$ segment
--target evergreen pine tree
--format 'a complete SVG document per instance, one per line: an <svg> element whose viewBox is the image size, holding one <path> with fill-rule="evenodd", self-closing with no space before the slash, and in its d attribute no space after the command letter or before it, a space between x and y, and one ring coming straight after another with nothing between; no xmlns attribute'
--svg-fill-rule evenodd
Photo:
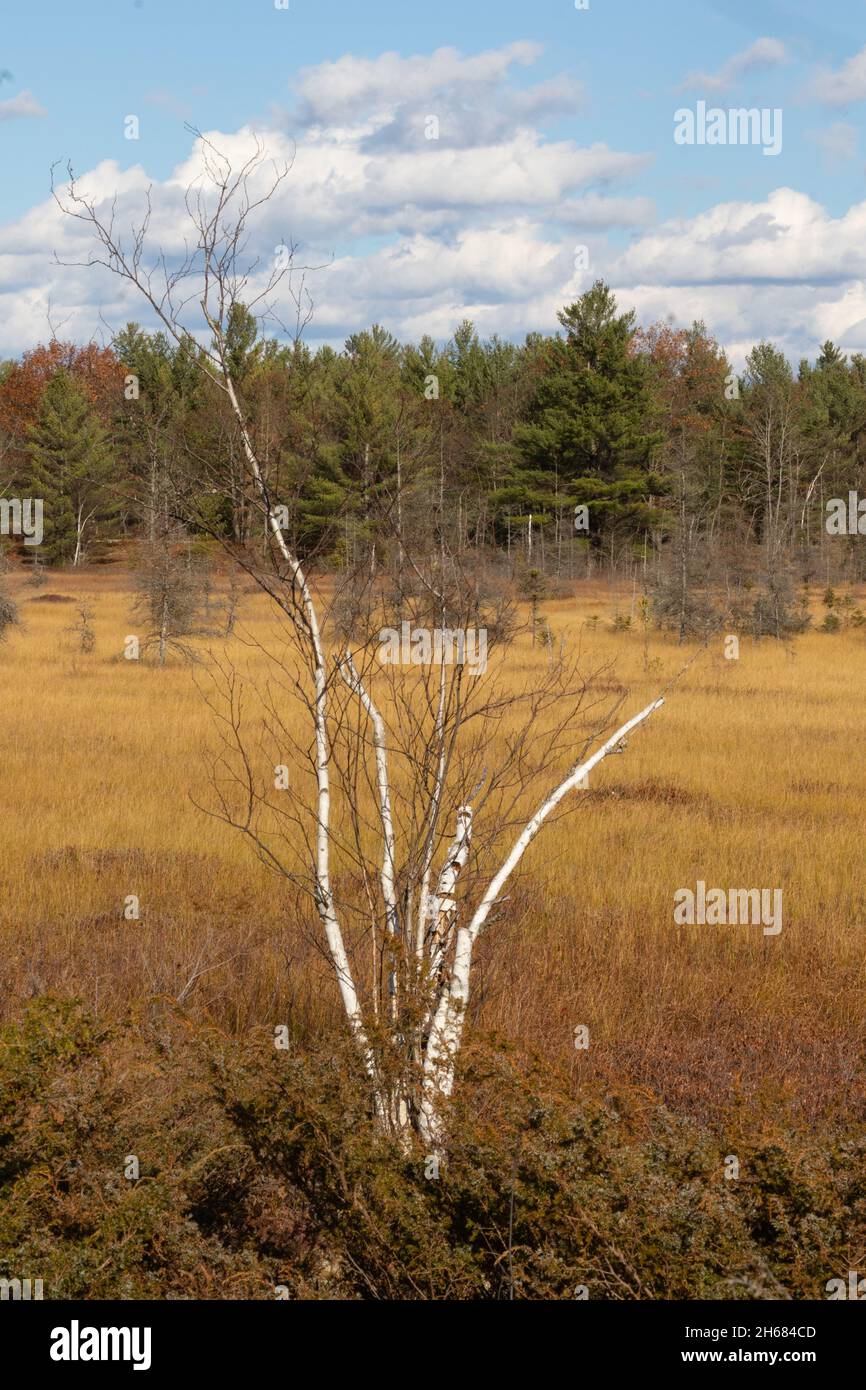
<svg viewBox="0 0 866 1390"><path fill-rule="evenodd" d="M108 485L112 473L113 459L107 436L85 387L63 367L53 375L45 389L37 420L28 430L27 452L31 470L31 486L34 496L42 499L44 504L42 556L49 562L71 562L76 566L83 561L87 544L98 522L112 511Z"/></svg>
<svg viewBox="0 0 866 1390"><path fill-rule="evenodd" d="M662 437L652 424L649 369L645 358L631 349L636 327L634 312L619 314L614 294L599 280L580 299L557 315L566 335L548 343L535 392L527 409L525 421L514 432L522 459L515 471L513 485L524 490L526 511L543 509L562 488L570 488L572 502L589 504L596 537L600 521L611 525L625 521L637 531L650 523L650 508L652 451Z"/></svg>

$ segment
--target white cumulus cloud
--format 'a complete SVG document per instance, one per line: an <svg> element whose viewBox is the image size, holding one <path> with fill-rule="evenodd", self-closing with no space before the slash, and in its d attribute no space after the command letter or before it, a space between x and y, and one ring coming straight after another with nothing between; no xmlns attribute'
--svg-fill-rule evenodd
<svg viewBox="0 0 866 1390"><path fill-rule="evenodd" d="M730 57L716 73L697 71L688 74L682 83L680 91L697 90L712 93L726 91L748 73L758 70L777 67L785 63L789 57L783 41L768 37L761 37L740 52Z"/></svg>
<svg viewBox="0 0 866 1390"><path fill-rule="evenodd" d="M44 117L47 113L45 109L35 98L29 90L25 90L15 96L0 102L0 121L24 118Z"/></svg>
<svg viewBox="0 0 866 1390"><path fill-rule="evenodd" d="M825 68L820 69L812 81L808 89L808 95L830 106L845 106L866 99L866 45L836 70Z"/></svg>

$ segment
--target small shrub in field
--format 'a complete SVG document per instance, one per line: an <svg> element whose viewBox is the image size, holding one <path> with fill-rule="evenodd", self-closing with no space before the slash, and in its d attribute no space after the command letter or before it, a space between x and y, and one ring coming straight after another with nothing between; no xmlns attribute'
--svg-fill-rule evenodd
<svg viewBox="0 0 866 1390"><path fill-rule="evenodd" d="M850 628L860 629L866 622L866 617L850 595L837 595L831 587L824 593L823 602L828 611L819 630L826 633L835 633Z"/></svg>
<svg viewBox="0 0 866 1390"><path fill-rule="evenodd" d="M740 629L756 638L771 637L779 639L796 635L806 631L812 621L808 608L808 600L805 594L795 597L790 581L785 577L772 583L768 582L751 601L732 604L730 617Z"/></svg>
<svg viewBox="0 0 866 1390"><path fill-rule="evenodd" d="M25 582L32 587L41 587L46 583L45 565L35 553L33 559L29 567L28 574Z"/></svg>
<svg viewBox="0 0 866 1390"><path fill-rule="evenodd" d="M18 609L16 604L0 585L0 641L5 640L9 633L9 629L19 623Z"/></svg>
<svg viewBox="0 0 866 1390"><path fill-rule="evenodd" d="M675 574L665 573L654 584L651 599L652 616L657 626L663 630L679 631L683 637L706 637L709 633L720 630L722 618L718 605L709 594L697 586L684 594Z"/></svg>
<svg viewBox="0 0 866 1390"><path fill-rule="evenodd" d="M76 617L75 621L67 628L67 632L76 639L80 651L85 654L91 654L95 647L95 632L93 626L94 610L89 599L81 598L78 602Z"/></svg>
<svg viewBox="0 0 866 1390"><path fill-rule="evenodd" d="M153 542L142 547L136 576L138 591L134 607L135 614L145 622L146 635L142 651L156 650L159 664L164 665L169 651L174 651L188 660L195 660L195 652L184 639L199 633L206 592L207 565L200 554L193 554L188 539L178 526L165 531Z"/></svg>
<svg viewBox="0 0 866 1390"><path fill-rule="evenodd" d="M540 617L540 604L550 596L550 587L547 578L535 567L523 569L518 576L518 593L529 602L531 610L531 631L533 646L538 638L545 642L546 621Z"/></svg>
<svg viewBox="0 0 866 1390"><path fill-rule="evenodd" d="M191 1215L205 1188L210 1193L202 1208L211 1216L229 1192L239 1211L243 1211L243 1162L235 1168L236 1151L220 1155L218 1177L209 1173L210 1154L219 1147L219 1115L198 1089L188 1064L182 1084L156 1047L121 1029L112 1032L71 1003L48 1000L32 1005L21 1022L0 1032L0 1277L41 1277L46 1299L79 1298L163 1299L167 1297L242 1298L269 1296L273 1273L248 1249L232 1250ZM129 1178L135 1158L139 1166L139 1179Z"/></svg>

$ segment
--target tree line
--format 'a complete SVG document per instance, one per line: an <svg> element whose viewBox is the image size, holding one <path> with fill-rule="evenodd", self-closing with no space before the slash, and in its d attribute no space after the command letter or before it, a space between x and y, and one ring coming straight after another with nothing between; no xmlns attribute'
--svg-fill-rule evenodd
<svg viewBox="0 0 866 1390"><path fill-rule="evenodd" d="M723 608L762 632L781 635L802 621L801 585L863 578L857 538L828 532L827 505L861 487L866 423L866 357L824 343L815 361L793 365L769 341L756 344L738 373L703 322L681 330L664 321L641 327L601 280L559 314L559 332L528 335L522 344L480 336L470 321L461 322L450 342L403 344L379 324L349 337L342 351L270 338L243 303L233 303L226 332L231 372L244 405L269 496L277 501L292 552L323 567L352 571L372 558L400 564L406 548L424 548L434 513L455 551L482 557L524 580L524 592L603 571L627 577L652 592L657 616L686 635L708 625ZM35 563L74 565L103 557L118 540L177 538L177 479L183 478L184 516L196 515L207 533L239 549L264 543L236 414L195 364L203 348L189 336L178 343L131 322L105 347L51 341L0 365L0 487L3 495L44 499L42 544L19 549ZM212 460L228 470L229 488L211 488Z"/></svg>

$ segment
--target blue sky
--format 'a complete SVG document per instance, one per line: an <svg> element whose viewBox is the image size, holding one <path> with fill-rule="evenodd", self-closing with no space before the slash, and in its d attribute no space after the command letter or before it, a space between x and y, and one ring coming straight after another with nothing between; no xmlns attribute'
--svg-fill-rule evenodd
<svg viewBox="0 0 866 1390"><path fill-rule="evenodd" d="M132 219L148 181L168 211L177 209L177 171L194 169L195 152L187 121L238 150L252 128L280 153L296 145L299 156L283 201L262 227L262 247L270 246L275 228L298 239L312 263L330 265L311 280L317 310L308 336L332 342L378 318L402 336L446 336L466 313L482 330L519 337L530 328L553 329L556 309L601 274L642 318L704 319L737 358L760 336L773 337L795 357L831 335L851 350L866 350L866 137L866 0L752 0L590 0L586 11L569 0L437 0L430 4L388 0L290 0L286 11L269 0L75 0L45 0L4 17L0 51L0 353L16 353L48 335L48 300L65 336L98 337L143 311L96 275L63 271L52 262L79 248L47 197L50 165L68 158L104 200L122 187L121 209ZM753 145L681 146L673 140L674 112L703 100L711 106L782 109L783 141L776 157ZM435 144L422 135L425 116L439 116L442 132ZM575 271L574 246L589 246L590 269ZM124 139L124 118L138 116L139 140Z"/></svg>

